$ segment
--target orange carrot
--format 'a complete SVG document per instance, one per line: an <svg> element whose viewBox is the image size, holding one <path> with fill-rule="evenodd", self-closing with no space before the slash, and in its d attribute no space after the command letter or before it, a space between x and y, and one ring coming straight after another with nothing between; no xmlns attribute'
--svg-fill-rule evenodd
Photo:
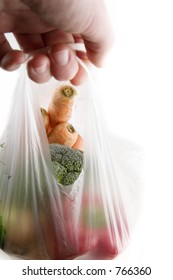
<svg viewBox="0 0 173 280"><path fill-rule="evenodd" d="M78 137L76 141L72 147L72 148L77 149L83 151L84 151L84 142L82 137L78 134Z"/></svg>
<svg viewBox="0 0 173 280"><path fill-rule="evenodd" d="M62 122L53 127L53 128L48 135L48 139L49 143L56 143L64 145L71 147L74 145L78 137L78 134L74 128L70 123L66 122Z"/></svg>
<svg viewBox="0 0 173 280"><path fill-rule="evenodd" d="M44 108L40 108L43 120L44 125L46 130L46 132L48 132L49 126L49 117L48 113Z"/></svg>
<svg viewBox="0 0 173 280"><path fill-rule="evenodd" d="M55 91L52 97L52 99L50 103L48 108L48 112L50 119L51 127L52 127L56 124L62 122L68 122L68 121L70 118L72 113L72 109L74 102L74 98L76 94L76 90L70 85L64 85L59 87L58 87Z"/></svg>

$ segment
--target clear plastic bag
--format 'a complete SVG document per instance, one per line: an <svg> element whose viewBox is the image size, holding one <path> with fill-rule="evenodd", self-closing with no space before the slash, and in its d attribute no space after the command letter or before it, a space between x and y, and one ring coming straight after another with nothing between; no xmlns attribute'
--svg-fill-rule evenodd
<svg viewBox="0 0 173 280"><path fill-rule="evenodd" d="M131 161L131 155L134 155L134 149L118 138L114 137L108 130L103 118L103 112L101 112L96 100L97 96L90 74L88 82L82 86L76 88L77 93L71 116L70 122L81 136L84 142L83 159L83 165L81 173L74 183L67 186L58 183L52 164L48 139L40 110L40 106L47 110L51 99L52 93L61 83L53 79L48 83L41 85L36 85L28 79L25 68L23 66L14 94L7 126L0 140L0 248L9 254L28 259L72 259L86 256L87 259L103 259L115 257L127 246L130 238L131 226L135 217L135 197L138 192L138 183L134 167Z"/></svg>

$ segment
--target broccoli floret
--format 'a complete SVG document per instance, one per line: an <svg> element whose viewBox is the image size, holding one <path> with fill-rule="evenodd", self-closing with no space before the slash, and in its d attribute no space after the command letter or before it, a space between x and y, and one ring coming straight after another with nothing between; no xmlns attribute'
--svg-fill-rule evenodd
<svg viewBox="0 0 173 280"><path fill-rule="evenodd" d="M74 183L76 181L80 174L82 170L83 166L83 152L63 145L57 144L49 144L50 153L51 157L52 165L56 176L57 182L63 185L70 185Z"/></svg>

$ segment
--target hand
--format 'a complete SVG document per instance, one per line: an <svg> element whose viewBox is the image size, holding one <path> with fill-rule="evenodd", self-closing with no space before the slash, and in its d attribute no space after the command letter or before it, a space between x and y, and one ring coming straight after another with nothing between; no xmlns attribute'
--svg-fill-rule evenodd
<svg viewBox="0 0 173 280"><path fill-rule="evenodd" d="M25 54L31 54L32 56L28 63L28 74L30 78L36 82L40 83L48 81L52 75L59 80L70 80L74 84L81 84L85 79L85 72L78 63L76 55L82 59L87 64L92 63L98 67L102 66L103 61L110 48L112 47L114 40L114 36L104 4L103 0L48 0L4 0L0 6L0 65L3 69L11 71L17 69L26 59ZM21 50L13 50L11 47L4 34L8 32L12 32L17 40ZM85 45L86 52L75 51L67 44L76 42L81 42ZM38 50L45 48L49 51L45 53Z"/></svg>

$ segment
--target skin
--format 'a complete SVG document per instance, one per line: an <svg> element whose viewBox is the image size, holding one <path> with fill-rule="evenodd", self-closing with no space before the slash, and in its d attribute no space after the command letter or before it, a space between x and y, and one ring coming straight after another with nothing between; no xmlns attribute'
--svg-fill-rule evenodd
<svg viewBox="0 0 173 280"><path fill-rule="evenodd" d="M100 0L34 0L0 0L0 67L6 70L12 71L18 68L22 63L26 61L26 54L31 55L28 64L28 74L31 79L38 83L42 83L48 81L52 75L59 80L70 80L74 84L80 84L86 79L84 71L77 61L76 55L82 59L87 64L93 63L96 66L101 67L108 51L111 49L114 41L114 36L105 7L104 1ZM19 45L21 50L13 50L10 45L4 34L10 32L14 35ZM79 42L84 44L86 52L74 51L69 45L69 43Z"/></svg>

